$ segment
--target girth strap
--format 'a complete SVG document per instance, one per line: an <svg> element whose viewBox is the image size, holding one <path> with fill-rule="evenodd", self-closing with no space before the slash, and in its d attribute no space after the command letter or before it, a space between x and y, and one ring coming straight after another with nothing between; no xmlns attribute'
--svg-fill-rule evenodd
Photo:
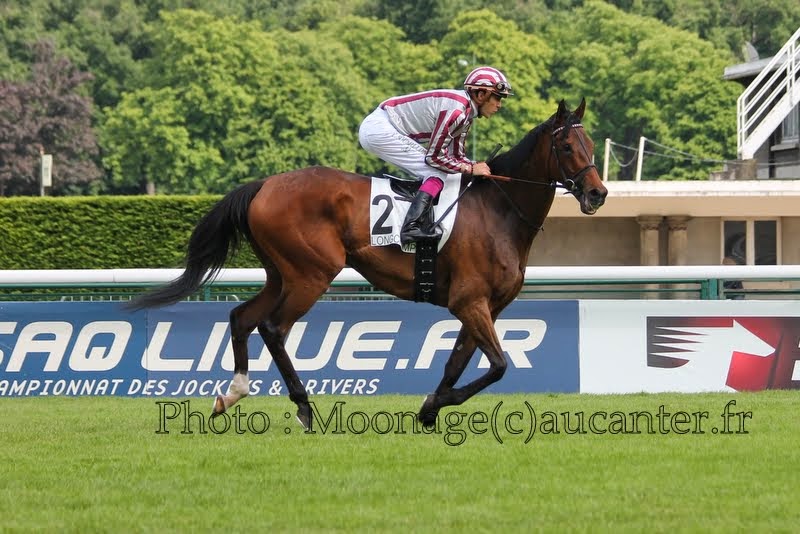
<svg viewBox="0 0 800 534"><path fill-rule="evenodd" d="M436 263L438 244L438 239L424 239L416 242L414 287L415 291L414 300L417 302L424 302L436 304Z"/></svg>

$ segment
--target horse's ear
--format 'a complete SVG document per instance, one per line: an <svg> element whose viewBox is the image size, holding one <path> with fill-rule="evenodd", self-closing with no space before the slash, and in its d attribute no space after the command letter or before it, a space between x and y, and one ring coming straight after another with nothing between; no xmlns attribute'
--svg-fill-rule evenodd
<svg viewBox="0 0 800 534"><path fill-rule="evenodd" d="M574 112L575 116L580 120L582 120L584 114L586 101L585 103L585 98L582 98L582 99L578 107Z"/></svg>
<svg viewBox="0 0 800 534"><path fill-rule="evenodd" d="M564 119L566 116L568 112L565 100L563 98L559 103L559 105L556 114L556 118L559 119Z"/></svg>

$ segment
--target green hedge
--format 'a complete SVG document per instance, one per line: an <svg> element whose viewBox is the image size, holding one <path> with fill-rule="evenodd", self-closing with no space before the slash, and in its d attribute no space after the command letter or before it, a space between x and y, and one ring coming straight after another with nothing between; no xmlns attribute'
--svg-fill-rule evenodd
<svg viewBox="0 0 800 534"><path fill-rule="evenodd" d="M64 197L52 198L17 197L0 199L0 269L100 269L123 268L172 268L181 266L190 234L200 219L221 196L204 195L197 196ZM229 262L228 267L256 267L260 265L247 246Z"/></svg>

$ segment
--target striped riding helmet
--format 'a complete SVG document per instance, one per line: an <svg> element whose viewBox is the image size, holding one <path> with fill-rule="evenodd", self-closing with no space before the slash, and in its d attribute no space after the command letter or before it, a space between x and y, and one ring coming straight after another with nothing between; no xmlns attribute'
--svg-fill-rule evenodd
<svg viewBox="0 0 800 534"><path fill-rule="evenodd" d="M503 73L495 68L487 66L482 66L475 69L469 73L464 82L464 87L468 89L486 89L500 96L508 96L513 94L511 85Z"/></svg>

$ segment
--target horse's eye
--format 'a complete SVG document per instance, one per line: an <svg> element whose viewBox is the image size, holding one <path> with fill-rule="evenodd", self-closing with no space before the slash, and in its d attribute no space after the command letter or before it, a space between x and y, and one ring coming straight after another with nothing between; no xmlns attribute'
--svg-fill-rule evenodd
<svg viewBox="0 0 800 534"><path fill-rule="evenodd" d="M570 144L569 143L565 143L562 147L562 149L563 153L567 154L571 154L572 152L572 148Z"/></svg>

